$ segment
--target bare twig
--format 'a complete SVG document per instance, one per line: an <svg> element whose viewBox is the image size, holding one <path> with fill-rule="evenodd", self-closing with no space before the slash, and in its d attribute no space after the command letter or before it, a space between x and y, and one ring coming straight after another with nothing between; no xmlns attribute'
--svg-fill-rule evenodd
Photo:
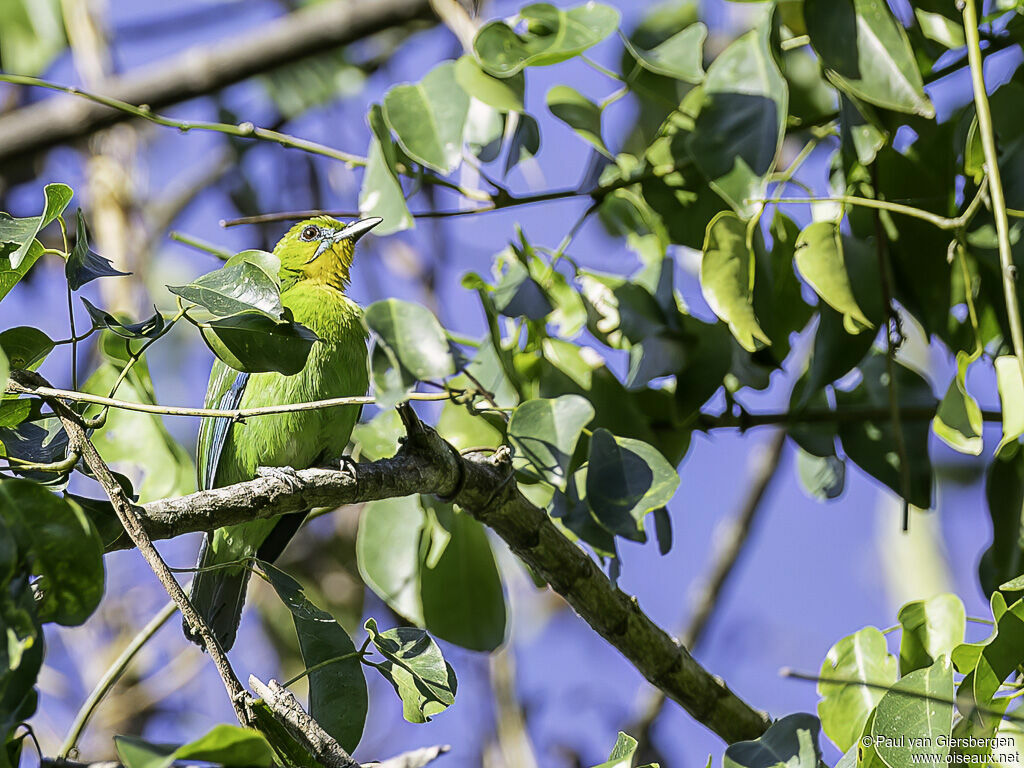
<svg viewBox="0 0 1024 768"><path fill-rule="evenodd" d="M195 609L154 546L137 511L87 435L79 416L60 400L52 397L46 400L61 422L69 437L70 444L81 453L83 460L107 495L124 530L146 560L182 614L189 627L202 641L221 677L240 724L248 725L250 721L244 702L245 693L218 641L203 618ZM18 371L11 373L12 379L35 386L46 386L46 382L36 374Z"/></svg>
<svg viewBox="0 0 1024 768"><path fill-rule="evenodd" d="M154 110L214 92L235 83L293 62L350 44L386 29L432 19L430 0L375 0L371 2L328 2L314 4L226 41L220 39L214 45L193 47L170 59L160 60L145 68L106 82L102 95L131 104L146 104ZM104 106L71 99L51 99L17 110L0 119L0 166L14 160L22 160L52 147L79 139L111 124L129 119L129 114Z"/></svg>

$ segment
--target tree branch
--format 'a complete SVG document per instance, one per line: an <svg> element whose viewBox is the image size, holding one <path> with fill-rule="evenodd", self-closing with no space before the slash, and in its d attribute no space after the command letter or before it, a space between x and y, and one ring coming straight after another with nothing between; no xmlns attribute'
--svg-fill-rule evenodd
<svg viewBox="0 0 1024 768"><path fill-rule="evenodd" d="M396 457L346 466L345 470L306 469L298 472L293 483L266 475L247 482L135 507L138 517L150 539L159 539L314 507L329 507L420 493L448 497L502 537L514 553L563 596L584 620L623 654L651 683L662 689L699 721L729 742L757 737L768 727L768 718L735 696L720 679L711 675L682 647L644 613L636 601L613 586L590 557L558 531L545 512L521 496L512 475L511 454L506 447L490 455L479 453L460 454L433 430L421 424L408 404L398 406L408 434ZM107 549L130 546L123 538Z"/></svg>
<svg viewBox="0 0 1024 768"><path fill-rule="evenodd" d="M211 93L255 75L362 39L386 29L432 18L429 0L376 0L372 2L337 2L316 4L263 25L231 41L218 41L216 45L192 48L169 60L161 60L123 77L109 80L103 88L103 95L132 104L144 104L157 109ZM0 118L0 165L15 160L23 160L53 147L85 137L106 126L129 119L130 115L108 107L71 98L53 98L17 110Z"/></svg>

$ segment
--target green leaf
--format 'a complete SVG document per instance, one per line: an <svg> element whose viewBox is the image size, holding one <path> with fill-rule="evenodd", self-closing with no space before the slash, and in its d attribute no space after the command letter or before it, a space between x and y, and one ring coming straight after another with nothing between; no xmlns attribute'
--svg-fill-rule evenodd
<svg viewBox="0 0 1024 768"><path fill-rule="evenodd" d="M373 303L365 310L364 321L374 339L371 365L378 403L391 405L400 400L416 381L441 379L456 373L456 365L449 342L441 325L430 311L421 305L396 299L388 299Z"/></svg>
<svg viewBox="0 0 1024 768"><path fill-rule="evenodd" d="M1024 601L1018 600L1004 610L997 603L993 594L993 617L996 623L991 636L981 643L963 644L956 648L952 656L959 672L974 676L967 690L961 687L960 695L965 696L974 707L986 708L991 705L1001 685L1024 660Z"/></svg>
<svg viewBox="0 0 1024 768"><path fill-rule="evenodd" d="M377 650L385 657L385 661L375 666L394 688L403 703L403 714L406 720L413 723L423 723L443 711L454 702L457 688L457 682L454 670L444 659L439 647L424 630L407 627L401 627L379 632L375 620L370 617L364 626Z"/></svg>
<svg viewBox="0 0 1024 768"><path fill-rule="evenodd" d="M541 320L551 313L553 309L552 305L540 284L531 276L527 267L514 257L505 261L505 269L494 288L492 298L495 308L502 314L508 317L516 317L523 316L531 320Z"/></svg>
<svg viewBox="0 0 1024 768"><path fill-rule="evenodd" d="M979 578L983 592L987 595L993 594L1002 584L1020 574L1024 560L1024 547L1022 547L1021 528L1024 517L1024 452L1015 446L999 454L991 462L986 473L985 490L987 505L992 524L992 543L982 555L979 564Z"/></svg>
<svg viewBox="0 0 1024 768"><path fill-rule="evenodd" d="M0 299L4 298L25 275L43 253L44 248L37 240L31 242L26 254L17 267L12 267L9 256L14 250L14 245L0 245Z"/></svg>
<svg viewBox="0 0 1024 768"><path fill-rule="evenodd" d="M384 220L375 230L378 235L385 235L414 227L415 222L408 208L395 166L396 160L396 149L383 116L381 105L373 104L370 109L367 118L372 134L367 159L367 163L359 195L359 210L362 217L379 217Z"/></svg>
<svg viewBox="0 0 1024 768"><path fill-rule="evenodd" d="M168 290L188 301L203 307L218 317L223 317L249 311L261 312L273 320L281 319L283 310L277 281L268 275L265 269L250 261L241 260L206 274L184 286L167 286Z"/></svg>
<svg viewBox="0 0 1024 768"><path fill-rule="evenodd" d="M39 576L38 587L43 596L38 605L39 619L45 622L52 621L65 626L76 626L84 623L98 605L104 589L103 547L98 535L82 511L37 483L21 479L10 479L0 482L0 514L12 529L20 551L25 553L30 562L32 573Z"/></svg>
<svg viewBox="0 0 1024 768"><path fill-rule="evenodd" d="M80 298L85 306L92 320L94 328L109 330L119 336L131 339L152 338L160 334L166 324L162 315L158 310L151 318L135 323L123 323L110 313L95 306L84 297Z"/></svg>
<svg viewBox="0 0 1024 768"><path fill-rule="evenodd" d="M603 428L595 430L591 438L586 486L588 504L599 522L611 532L636 541L645 540L644 519L648 513L667 505L674 495L680 481L678 474L657 449L639 440L614 436L611 432Z"/></svg>
<svg viewBox="0 0 1024 768"><path fill-rule="evenodd" d="M516 453L517 464L520 468L527 466L536 474L552 485L564 490L566 482L569 463L583 429L594 417L594 407L584 398L577 395L565 395L554 399L537 398L525 401L514 410L510 418L507 431L509 440Z"/></svg>
<svg viewBox="0 0 1024 768"><path fill-rule="evenodd" d="M835 223L823 221L812 223L801 232L797 240L795 261L800 274L823 300L843 315L845 330L852 335L874 326L861 309L855 297L851 277L848 271L847 258L862 259L859 246L853 238L842 237Z"/></svg>
<svg viewBox="0 0 1024 768"><path fill-rule="evenodd" d="M418 626L424 626L423 607L420 591L420 544L426 519L417 495L398 498L373 501L365 505L360 514L356 542L356 554L359 573L364 583L393 610L404 619Z"/></svg>
<svg viewBox="0 0 1024 768"><path fill-rule="evenodd" d="M76 213L76 240L74 245L65 265L65 275L68 283L72 290L76 291L89 282L102 277L125 276L129 274L115 269L110 261L92 251L89 245L89 235L82 210L78 209Z"/></svg>
<svg viewBox="0 0 1024 768"><path fill-rule="evenodd" d="M2 11L0 26L0 58L5 72L33 76L41 75L67 46L65 35L65 21L62 15L62 5L60 0L5 0L0 7Z"/></svg>
<svg viewBox="0 0 1024 768"><path fill-rule="evenodd" d="M435 565L430 565L428 553L420 571L421 595L425 628L433 635L470 650L489 652L496 650L505 640L507 614L501 580L490 544L483 526L465 512L456 511L452 514L449 504L446 524L447 543Z"/></svg>
<svg viewBox="0 0 1024 768"><path fill-rule="evenodd" d="M836 499L842 494L845 484L846 465L844 460L834 455L824 456L816 456L800 448L797 453L797 469L802 488L813 498L823 501Z"/></svg>
<svg viewBox="0 0 1024 768"><path fill-rule="evenodd" d="M1020 366L1016 357L1012 355L1004 355L996 358L994 362L1001 405L1002 421L1002 437L996 449L997 456L1011 443L1015 442L1024 432L1024 382L1022 378Z"/></svg>
<svg viewBox="0 0 1024 768"><path fill-rule="evenodd" d="M618 11L609 6L594 2L589 2L563 11L548 3L534 3L520 9L517 19L525 22L525 33L519 34L505 21L496 21L486 24L476 35L473 46L477 58L485 70L496 77L507 78L519 73L525 66L541 66L555 64L578 55L607 37L618 27L620 19Z"/></svg>
<svg viewBox="0 0 1024 768"><path fill-rule="evenodd" d="M300 584L287 574L268 563L259 562L259 566L282 601L291 611L304 664L308 670L325 662L332 662L309 672L309 714L345 749L350 752L355 749L362 735L368 707L367 689L358 652L348 634L332 616L309 601Z"/></svg>
<svg viewBox="0 0 1024 768"><path fill-rule="evenodd" d="M195 470L189 454L170 433L159 415L113 408L108 411L104 424L91 437L104 462L130 477L139 491L139 503L188 494L196 489ZM144 362L138 362L118 388L118 398L130 402L152 405L157 403L152 380ZM121 366L110 362L102 363L85 383L83 391L107 397L120 373ZM91 406L86 413L89 418L99 414L100 406Z"/></svg>
<svg viewBox="0 0 1024 768"><path fill-rule="evenodd" d="M860 683L888 686L897 681L897 660L888 651L884 635L878 629L869 626L838 641L829 651L822 665L817 689L821 699L818 704L818 712L823 730L837 747L844 752L854 745L861 734L871 712L884 695L884 691ZM827 682L831 678L842 682Z"/></svg>
<svg viewBox="0 0 1024 768"><path fill-rule="evenodd" d="M38 233L61 215L71 200L73 193L69 186L59 183L52 183L44 186L44 209L40 216L21 218L15 218L6 213L0 212L0 246L13 246L13 250L0 249L1 253L9 259L12 270L18 271L28 257Z"/></svg>
<svg viewBox="0 0 1024 768"><path fill-rule="evenodd" d="M135 737L115 736L114 740L118 755L125 768L169 768L176 761L196 761L214 763L228 768L267 767L274 765L274 753L264 736L257 731L230 725L222 724L216 726L200 739L181 746L151 743Z"/></svg>
<svg viewBox="0 0 1024 768"><path fill-rule="evenodd" d="M962 350L957 352L957 372L940 404L932 423L932 428L936 435L958 452L976 456L981 454L983 447L982 433L983 417L976 400L967 392L966 377L968 366L980 356L980 349L977 354L970 355Z"/></svg>
<svg viewBox="0 0 1024 768"><path fill-rule="evenodd" d="M827 75L837 86L854 96L881 107L931 118L935 115L934 109L924 92L921 75L905 30L890 10L885 0L805 0L804 15L811 44L825 66Z"/></svg>
<svg viewBox="0 0 1024 768"><path fill-rule="evenodd" d="M535 118L525 113L519 113L516 118L516 125L506 157L504 172L506 175L518 164L533 157L539 152L541 140L539 127Z"/></svg>
<svg viewBox="0 0 1024 768"><path fill-rule="evenodd" d="M583 139L608 158L613 158L603 141L601 129L602 108L597 105L569 86L556 85L549 90L546 98L548 107L554 116L569 126Z"/></svg>
<svg viewBox="0 0 1024 768"><path fill-rule="evenodd" d="M687 142L687 150L715 191L743 218L750 218L762 205L755 200L764 197L766 186L765 178L774 168L784 134L788 102L788 87L777 66L770 47L771 26L766 20L759 27L741 36L718 55L710 66L698 97L704 99Z"/></svg>
<svg viewBox="0 0 1024 768"><path fill-rule="evenodd" d="M890 418L886 414L884 418L842 423L838 431L846 455L865 471L898 494L903 494L899 456ZM908 503L922 509L930 508L932 496L932 469L928 454L928 423L923 421L903 420L902 428L909 465L910 485ZM855 389L849 392L836 391L837 408L866 408L887 409L889 405L888 373L885 354L874 353L861 364L863 379ZM929 386L919 375L897 361L894 366L897 380L897 391L901 408L913 407L932 408L936 403Z"/></svg>
<svg viewBox="0 0 1024 768"><path fill-rule="evenodd" d="M464 55L455 62L455 78L459 86L472 97L502 112L516 112L520 113L524 112L525 78L522 72L507 78L498 78L483 70L475 58L469 55Z"/></svg>
<svg viewBox="0 0 1024 768"><path fill-rule="evenodd" d="M899 610L898 619L902 627L900 651L900 674L904 676L911 672L931 666L941 656L950 656L953 648L963 642L966 623L965 609L960 598L952 594L940 594L931 598L908 603Z"/></svg>
<svg viewBox="0 0 1024 768"><path fill-rule="evenodd" d="M707 36L707 26L701 22L697 22L676 33L650 50L642 50L623 35L623 43L629 52L643 68L653 73L695 84L703 81L704 73L702 64L703 54L703 46Z"/></svg>
<svg viewBox="0 0 1024 768"><path fill-rule="evenodd" d="M23 370L35 370L42 362L54 347L54 343L47 335L37 328L26 326L20 326L0 332L0 348L4 353L12 369Z"/></svg>
<svg viewBox="0 0 1024 768"><path fill-rule="evenodd" d="M951 734L953 715L953 684L952 667L946 657L940 657L932 666L911 672L900 679L879 701L872 729L877 756L890 768L900 768L913 764L941 766L949 749L948 738ZM923 753L915 743L926 744L929 752ZM935 756L936 762L927 761L928 754Z"/></svg>
<svg viewBox="0 0 1024 768"><path fill-rule="evenodd" d="M455 170L461 162L462 142L469 105L469 96L457 82L454 62L448 61L435 66L419 83L393 86L385 95L383 101L383 115L387 124L395 134L401 147L413 160L442 174L448 174Z"/></svg>
<svg viewBox="0 0 1024 768"><path fill-rule="evenodd" d="M632 768L637 750L638 744L637 740L625 733L620 731L607 761L606 761L592 768Z"/></svg>
<svg viewBox="0 0 1024 768"><path fill-rule="evenodd" d="M210 321L201 325L201 334L204 341L217 357L233 369L250 373L274 371L286 375L294 375L303 369L313 345L319 340L312 331L297 323L276 321L260 311L251 310Z"/></svg>
<svg viewBox="0 0 1024 768"><path fill-rule="evenodd" d="M363 460L375 461L379 459L394 456L399 447L399 440L405 433L401 420L396 410L381 411L368 422L356 424L352 434L352 440L356 447L352 452L353 456L357 456Z"/></svg>
<svg viewBox="0 0 1024 768"><path fill-rule="evenodd" d="M800 713L784 717L772 724L760 738L750 741L735 742L727 747L723 759L723 768L766 768L780 766L787 768L816 768L822 758L818 741L820 726L817 718L810 714Z"/></svg>
<svg viewBox="0 0 1024 768"><path fill-rule="evenodd" d="M726 322L738 342L749 352L754 352L762 345L771 345L770 340L759 324L753 308L753 282L752 277L753 255L746 243L746 225L733 212L721 212L708 225L700 268L700 280L702 294L717 316Z"/></svg>

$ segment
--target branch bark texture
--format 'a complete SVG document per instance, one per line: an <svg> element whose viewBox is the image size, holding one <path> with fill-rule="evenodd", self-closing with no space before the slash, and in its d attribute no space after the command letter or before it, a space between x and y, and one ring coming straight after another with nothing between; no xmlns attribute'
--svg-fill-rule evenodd
<svg viewBox="0 0 1024 768"><path fill-rule="evenodd" d="M231 41L191 48L172 58L156 62L122 77L109 80L97 89L105 96L157 109L211 93L248 78L365 38L380 31L433 17L429 0L374 0L370 2L336 2L316 4L261 26ZM0 164L14 160L24 160L53 147L85 137L104 127L129 119L129 114L73 97L56 97L16 110L0 119Z"/></svg>
<svg viewBox="0 0 1024 768"><path fill-rule="evenodd" d="M151 539L160 539L317 506L329 507L420 493L435 494L452 500L502 537L513 551L562 596L590 626L619 650L650 682L684 707L693 717L730 743L755 738L765 731L770 720L731 692L722 680L706 671L686 650L643 612L636 601L612 585L593 560L556 528L545 513L520 494L513 478L511 455L506 447L490 455L481 452L461 455L431 429L421 424L407 403L399 408L409 436L395 458L349 466L344 470L309 469L298 472L293 482L267 476L243 483L169 500L155 501L138 508L139 517ZM128 541L115 543L111 549L129 547Z"/></svg>

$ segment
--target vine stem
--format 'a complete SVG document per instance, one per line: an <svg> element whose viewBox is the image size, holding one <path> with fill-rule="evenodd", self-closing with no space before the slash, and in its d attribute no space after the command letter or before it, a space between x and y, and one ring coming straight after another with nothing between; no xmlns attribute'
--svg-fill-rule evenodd
<svg viewBox="0 0 1024 768"><path fill-rule="evenodd" d="M55 398L66 401L81 402L158 415L210 418L228 418L236 421L259 416L315 410L346 405L366 405L375 403L373 396L341 397L300 403L242 409L222 409L196 408L140 403L74 391L42 386L34 387L15 382L9 382L7 390L12 393L37 395L44 398ZM411 393L404 399L419 401L436 401L452 399L452 392L440 393Z"/></svg>
<svg viewBox="0 0 1024 768"><path fill-rule="evenodd" d="M166 623L177 611L177 607L173 601L169 601L134 637L105 672L79 710L69 732L60 749L59 756L62 760L69 758L86 726L99 705L118 681L137 654L144 646Z"/></svg>
<svg viewBox="0 0 1024 768"><path fill-rule="evenodd" d="M1014 351L1022 377L1024 379L1024 336L1016 287L1016 269L1013 264L1006 203L1002 186L991 113L984 79L982 55L979 36L976 0L957 0L963 15L967 51L974 95L979 133L981 139L998 241L998 249L1002 273L1003 288Z"/></svg>
<svg viewBox="0 0 1024 768"><path fill-rule="evenodd" d="M977 209L973 201L963 215L955 217L947 217L911 206L884 200L844 195L828 197L788 197L751 199L747 202L803 204L822 203L835 203L865 207L904 215L925 221L943 230L954 230L962 228L970 221Z"/></svg>
<svg viewBox="0 0 1024 768"><path fill-rule="evenodd" d="M66 86L34 77L2 73L0 81L17 85L39 87L76 96L162 126L175 128L182 132L195 131L208 131L241 138L252 138L278 144L285 147L297 149L311 154L323 156L346 163L350 167L366 165L366 158L311 141L257 126L250 122L243 122L236 125L224 123L201 121L197 122L177 120L154 112L146 105L137 106L120 100L84 91L76 87Z"/></svg>

